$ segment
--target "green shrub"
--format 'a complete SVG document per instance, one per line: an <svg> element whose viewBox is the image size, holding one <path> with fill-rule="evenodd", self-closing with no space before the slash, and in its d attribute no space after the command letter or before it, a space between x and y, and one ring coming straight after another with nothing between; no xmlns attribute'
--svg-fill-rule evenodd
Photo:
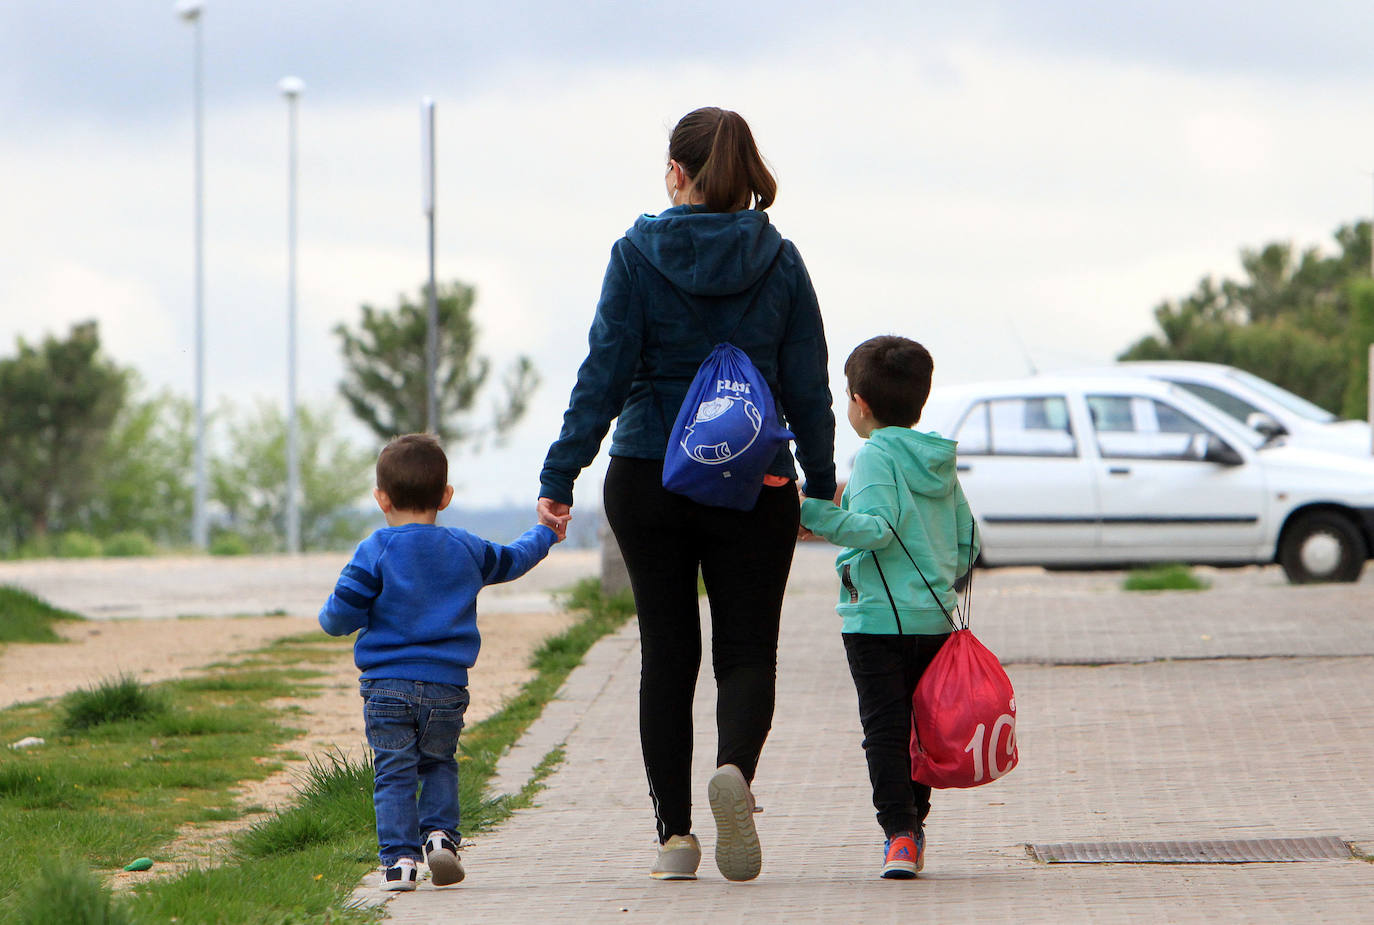
<svg viewBox="0 0 1374 925"><path fill-rule="evenodd" d="M112 535L104 541L104 555L112 557L144 557L153 555L156 551L156 547L152 539L146 534L140 531L122 531Z"/></svg>
<svg viewBox="0 0 1374 925"><path fill-rule="evenodd" d="M341 752L329 752L319 757L312 757L297 790L297 800L294 806L250 827L237 838L235 844L239 856L262 859L329 843L350 833L367 832L375 820L373 800L373 770L369 758L351 759Z"/></svg>
<svg viewBox="0 0 1374 925"><path fill-rule="evenodd" d="M67 861L58 864L38 863L31 865L26 882L18 894L12 921L23 925L132 925L134 918L123 900L117 900L109 889L86 866Z"/></svg>
<svg viewBox="0 0 1374 925"><path fill-rule="evenodd" d="M62 729L66 732L75 732L108 723L157 716L168 712L166 699L128 674L105 679L94 686L73 691L63 697L61 703L64 710Z"/></svg>
<svg viewBox="0 0 1374 925"><path fill-rule="evenodd" d="M1195 576L1187 566L1180 564L1167 564L1149 568L1132 570L1128 575L1123 584L1124 589L1128 591L1195 590L1204 590L1210 587L1210 583Z"/></svg>
<svg viewBox="0 0 1374 925"><path fill-rule="evenodd" d="M209 549L210 555L231 556L244 555L250 551L247 541L237 533L225 531L217 534L211 542Z"/></svg>
<svg viewBox="0 0 1374 925"><path fill-rule="evenodd" d="M57 541L55 551L57 556L61 558L86 558L102 556L103 548L100 540L93 536L79 531L68 531L60 536Z"/></svg>

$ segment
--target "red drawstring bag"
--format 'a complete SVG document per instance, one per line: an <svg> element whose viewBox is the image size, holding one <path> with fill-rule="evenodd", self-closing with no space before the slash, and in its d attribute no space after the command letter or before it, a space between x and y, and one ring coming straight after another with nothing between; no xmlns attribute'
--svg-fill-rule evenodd
<svg viewBox="0 0 1374 925"><path fill-rule="evenodd" d="M1015 734L1016 705L1012 684L996 656L978 641L967 626L971 605L972 565L967 575L962 608L956 605L954 615L949 614L894 528L888 525L953 630L922 676L913 694L910 745L913 781L936 788L969 788L991 782L1014 768L1019 758ZM879 564L878 571L895 613L897 608Z"/></svg>
<svg viewBox="0 0 1374 925"><path fill-rule="evenodd" d="M1012 684L996 656L976 639L965 621L947 639L919 681L913 697L913 727L910 740L913 780L935 788L967 788L985 784L1009 772L1019 762L1015 731L1016 707Z"/></svg>

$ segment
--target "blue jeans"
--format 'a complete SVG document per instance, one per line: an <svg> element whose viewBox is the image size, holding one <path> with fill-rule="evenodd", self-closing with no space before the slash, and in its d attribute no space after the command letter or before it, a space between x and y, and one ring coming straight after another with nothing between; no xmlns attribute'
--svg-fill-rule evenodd
<svg viewBox="0 0 1374 925"><path fill-rule="evenodd" d="M380 861L387 866L402 857L421 859L421 843L430 832L442 829L458 840L460 819L456 749L470 697L465 686L406 680L367 679L360 681L367 739L374 756L374 802Z"/></svg>

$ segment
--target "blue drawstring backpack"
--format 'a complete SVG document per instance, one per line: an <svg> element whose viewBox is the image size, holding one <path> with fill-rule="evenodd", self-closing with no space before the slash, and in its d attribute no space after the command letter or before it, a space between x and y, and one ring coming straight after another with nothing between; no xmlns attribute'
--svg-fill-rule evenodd
<svg viewBox="0 0 1374 925"><path fill-rule="evenodd" d="M747 511L755 507L767 469L780 447L795 436L780 423L771 391L764 377L744 351L731 344L728 337L717 344L700 365L670 431L665 455L662 480L663 487L706 505ZM750 300L731 333L731 338L754 306L782 250L761 277ZM684 296L683 300L708 334L712 333Z"/></svg>

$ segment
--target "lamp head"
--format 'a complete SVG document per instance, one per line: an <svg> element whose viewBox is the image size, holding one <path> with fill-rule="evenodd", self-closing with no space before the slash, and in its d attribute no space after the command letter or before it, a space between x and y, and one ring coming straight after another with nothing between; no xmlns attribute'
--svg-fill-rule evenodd
<svg viewBox="0 0 1374 925"><path fill-rule="evenodd" d="M283 95L289 99L293 99L299 96L305 90L305 84L300 78L293 76L288 76L281 79L278 84L278 89Z"/></svg>
<svg viewBox="0 0 1374 925"><path fill-rule="evenodd" d="M177 0L174 9L175 13L187 22L194 22L198 20L205 6L205 0Z"/></svg>

